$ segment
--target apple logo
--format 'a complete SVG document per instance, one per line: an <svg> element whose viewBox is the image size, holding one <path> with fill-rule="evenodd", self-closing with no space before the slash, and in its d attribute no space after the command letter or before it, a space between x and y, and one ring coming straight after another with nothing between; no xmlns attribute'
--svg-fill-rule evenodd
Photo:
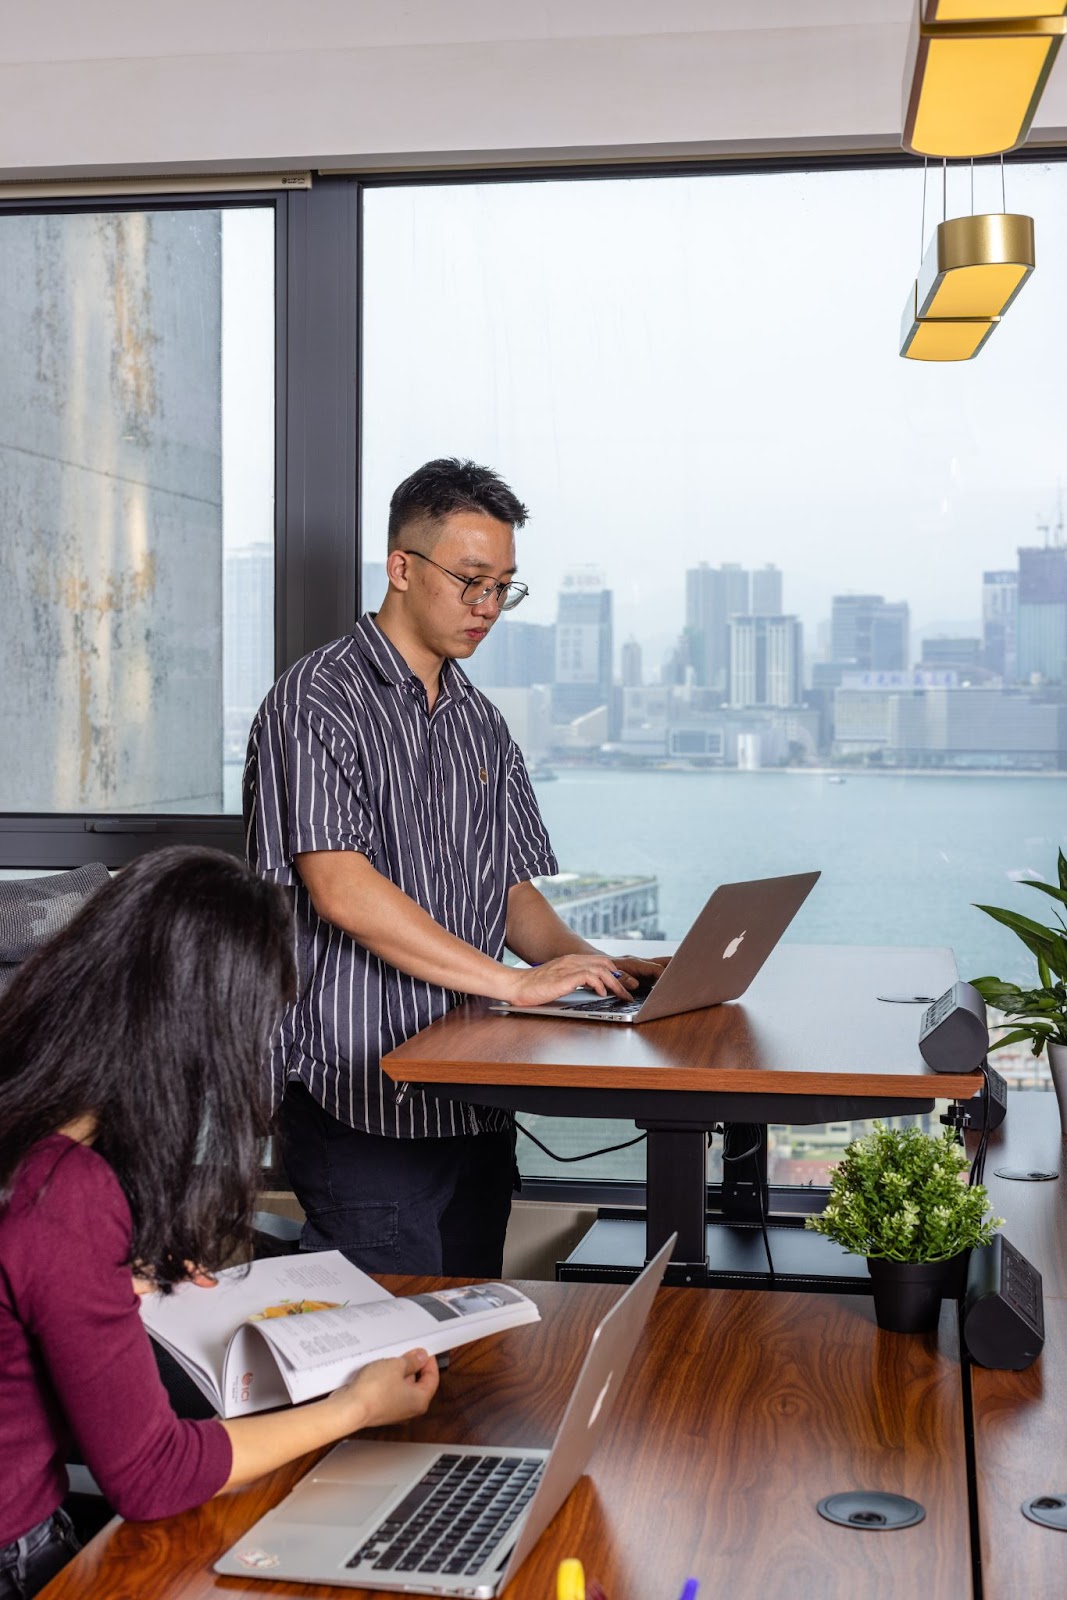
<svg viewBox="0 0 1067 1600"><path fill-rule="evenodd" d="M724 950L723 955L724 960L729 959L735 955L745 936L746 930L742 930L742 932L728 943Z"/></svg>
<svg viewBox="0 0 1067 1600"><path fill-rule="evenodd" d="M614 1376L614 1372L609 1372L608 1377L596 1399L587 1422L587 1428L591 1429L597 1420L606 1398Z"/></svg>

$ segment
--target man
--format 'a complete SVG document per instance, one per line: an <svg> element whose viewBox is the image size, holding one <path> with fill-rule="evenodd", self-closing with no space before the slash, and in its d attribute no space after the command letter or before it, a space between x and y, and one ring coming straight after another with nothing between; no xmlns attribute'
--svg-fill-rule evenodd
<svg viewBox="0 0 1067 1600"><path fill-rule="evenodd" d="M272 1076L287 1172L306 1215L304 1248L340 1248L364 1270L498 1276L515 1170L513 1120L507 1112L398 1092L380 1068L381 1056L471 994L529 1004L545 1003L578 986L623 995L656 965L608 959L567 928L529 879L558 870L524 764L498 710L472 685L456 663L469 658L501 614L526 596L516 574L514 530L524 524L527 510L495 472L447 458L428 463L401 484L391 500L388 534L388 591L379 613L362 617L350 635L318 649L287 670L267 697L252 728L245 774L244 806L249 860L260 872L292 889L297 928L300 997L287 1011L272 1051ZM532 965L522 970L502 964L504 945Z"/></svg>

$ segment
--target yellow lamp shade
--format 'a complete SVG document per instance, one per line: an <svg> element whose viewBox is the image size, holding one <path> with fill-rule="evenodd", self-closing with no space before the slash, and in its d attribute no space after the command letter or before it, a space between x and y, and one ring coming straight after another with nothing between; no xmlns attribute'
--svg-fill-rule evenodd
<svg viewBox="0 0 1067 1600"><path fill-rule="evenodd" d="M1067 0L991 0L924 0L914 29L905 77L903 147L920 154L951 159L995 154L1019 145L1026 137L1067 26Z"/></svg>
<svg viewBox="0 0 1067 1600"><path fill-rule="evenodd" d="M1022 214L991 213L950 219L939 225L922 262L918 279L918 314L920 318L959 319L1002 317L1035 266L1034 220Z"/></svg>
<svg viewBox="0 0 1067 1600"><path fill-rule="evenodd" d="M969 360L977 354L999 322L999 317L965 319L923 318L918 315L918 285L914 284L905 306L902 318L900 355L908 359L943 362Z"/></svg>

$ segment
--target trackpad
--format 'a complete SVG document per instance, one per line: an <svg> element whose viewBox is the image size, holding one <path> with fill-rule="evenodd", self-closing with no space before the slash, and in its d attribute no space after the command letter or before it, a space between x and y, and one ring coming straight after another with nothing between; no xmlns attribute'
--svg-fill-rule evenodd
<svg viewBox="0 0 1067 1600"><path fill-rule="evenodd" d="M346 1484L324 1481L314 1481L294 1491L285 1505L284 1522L330 1526L338 1530L359 1525L370 1519L396 1490L397 1484Z"/></svg>

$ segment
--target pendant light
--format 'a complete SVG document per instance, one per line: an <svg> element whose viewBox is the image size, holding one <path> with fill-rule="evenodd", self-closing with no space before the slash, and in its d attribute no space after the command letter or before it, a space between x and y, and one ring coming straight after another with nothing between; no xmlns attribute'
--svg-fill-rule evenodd
<svg viewBox="0 0 1067 1600"><path fill-rule="evenodd" d="M965 158L999 153L1023 143L1029 131L1042 93L1067 27L1067 0L918 0L904 82L903 147L918 154L943 158Z"/></svg>

